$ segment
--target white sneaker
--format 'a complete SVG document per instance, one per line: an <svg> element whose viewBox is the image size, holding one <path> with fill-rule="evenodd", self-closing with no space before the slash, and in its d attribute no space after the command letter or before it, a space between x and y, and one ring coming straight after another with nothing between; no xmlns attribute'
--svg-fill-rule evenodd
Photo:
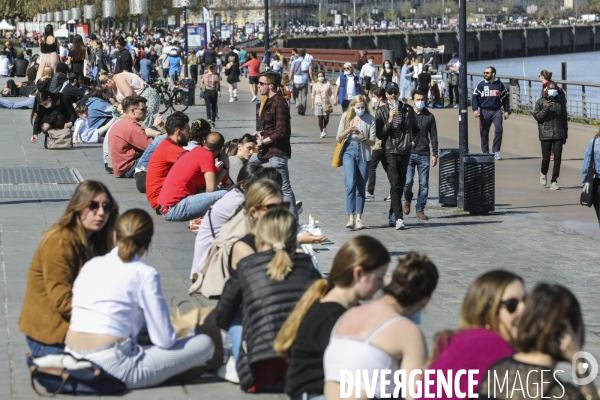
<svg viewBox="0 0 600 400"><path fill-rule="evenodd" d="M555 190L560 190L560 188L557 183L558 182L552 182L550 188L550 189Z"/></svg>
<svg viewBox="0 0 600 400"><path fill-rule="evenodd" d="M327 134L325 130L323 130L320 136L320 138L324 138L328 135Z"/></svg>
<svg viewBox="0 0 600 400"><path fill-rule="evenodd" d="M546 175L545 175L541 173L540 174L540 183L542 186L546 186L547 184L547 179Z"/></svg>
<svg viewBox="0 0 600 400"><path fill-rule="evenodd" d="M239 384L239 377L236 369L236 365L233 356L230 356L228 360L218 371L218 376L227 381L237 384Z"/></svg>
<svg viewBox="0 0 600 400"><path fill-rule="evenodd" d="M229 102L233 102L234 100L234 98L230 98L229 101Z"/></svg>
<svg viewBox="0 0 600 400"><path fill-rule="evenodd" d="M397 219L396 222L396 230L403 230L405 227L403 220L404 219Z"/></svg>
<svg viewBox="0 0 600 400"><path fill-rule="evenodd" d="M256 101L257 97L258 96L253 96L251 100L251 102L252 102Z"/></svg>

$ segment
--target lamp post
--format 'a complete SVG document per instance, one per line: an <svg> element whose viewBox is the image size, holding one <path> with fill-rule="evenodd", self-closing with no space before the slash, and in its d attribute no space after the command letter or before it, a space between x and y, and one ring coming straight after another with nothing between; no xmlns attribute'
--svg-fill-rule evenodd
<svg viewBox="0 0 600 400"><path fill-rule="evenodd" d="M166 24L166 20L168 13L168 9L165 7L164 6L162 10L163 20L163 29L166 29L167 23Z"/></svg>
<svg viewBox="0 0 600 400"><path fill-rule="evenodd" d="M265 62L268 67L270 64L269 43L270 45L269 30L269 9L268 4L269 0L264 0L264 20L265 26L264 24L265 31L264 36L265 42L264 40L265 52Z"/></svg>
<svg viewBox="0 0 600 400"><path fill-rule="evenodd" d="M414 18L415 13L416 15L416 9L412 8L410 9L411 17L411 25L412 25Z"/></svg>
<svg viewBox="0 0 600 400"><path fill-rule="evenodd" d="M138 36L142 35L141 34L141 27L140 20L141 14L144 14L148 12L147 0L130 0L129 2L130 14L136 15Z"/></svg>
<svg viewBox="0 0 600 400"><path fill-rule="evenodd" d="M110 39L111 18L114 18L116 14L116 9L115 0L103 0L102 6L103 18L106 18L108 21L108 35L107 35ZM109 50L111 45L110 40L109 42Z"/></svg>
<svg viewBox="0 0 600 400"><path fill-rule="evenodd" d="M451 12L452 10L449 8L445 8L445 13L444 18L445 19L445 16ZM444 22L444 24L446 24L445 20Z"/></svg>
<svg viewBox="0 0 600 400"><path fill-rule="evenodd" d="M468 121L467 98L467 78L466 74L467 70L467 31L466 24L467 20L466 5L466 0L459 0L459 59L460 63L459 72L459 189L457 197L458 208L464 209L465 185L465 168L464 157L468 152Z"/></svg>
<svg viewBox="0 0 600 400"><path fill-rule="evenodd" d="M196 3L191 0L173 0L172 4L174 8L183 8L184 28L184 34L187 35L187 7L188 7ZM185 48L184 63L184 74L187 79L188 76L188 69L187 56L188 40L185 40ZM207 39L210 40L210 38Z"/></svg>
<svg viewBox="0 0 600 400"><path fill-rule="evenodd" d="M96 10L94 5L89 4L89 2L92 0L88 0L88 1L88 5L84 5L84 19L85 17L89 26L90 24L90 20L92 20L96 18ZM90 25L90 29L91 31L91 27Z"/></svg>

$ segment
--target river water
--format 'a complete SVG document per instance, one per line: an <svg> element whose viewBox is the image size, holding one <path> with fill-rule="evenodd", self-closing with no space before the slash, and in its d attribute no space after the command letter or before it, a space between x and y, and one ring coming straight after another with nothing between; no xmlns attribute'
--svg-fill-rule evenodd
<svg viewBox="0 0 600 400"><path fill-rule="evenodd" d="M504 75L534 78L538 78L540 71L545 69L553 73L553 79L561 80L561 62L567 62L567 80L581 82L600 83L600 52L591 52L544 56L535 56L524 58L510 58L504 59L468 62L467 67L468 72L481 73L490 65L495 67L498 75ZM600 88L586 87L587 114L592 118L600 118ZM582 94L581 87L572 85L567 88L570 112L580 114ZM539 97L541 90L541 83L534 83L532 87L534 101ZM522 96L527 89L524 82L520 80ZM474 78L474 85L478 82L478 78Z"/></svg>

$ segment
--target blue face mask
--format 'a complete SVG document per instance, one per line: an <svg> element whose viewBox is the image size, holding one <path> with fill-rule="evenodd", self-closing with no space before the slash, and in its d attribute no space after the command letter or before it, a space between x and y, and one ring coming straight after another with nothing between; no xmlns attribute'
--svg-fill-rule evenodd
<svg viewBox="0 0 600 400"><path fill-rule="evenodd" d="M409 318L412 322L418 325L420 325L421 321L421 311L419 311L410 317Z"/></svg>
<svg viewBox="0 0 600 400"><path fill-rule="evenodd" d="M548 93L548 96L552 97L556 97L558 94L558 90L556 89L549 89L547 93Z"/></svg>
<svg viewBox="0 0 600 400"><path fill-rule="evenodd" d="M366 109L355 109L355 113L359 116L362 116L364 114L365 110Z"/></svg>
<svg viewBox="0 0 600 400"><path fill-rule="evenodd" d="M423 108L424 110L425 105L424 101L416 101L415 104L416 107L420 112Z"/></svg>

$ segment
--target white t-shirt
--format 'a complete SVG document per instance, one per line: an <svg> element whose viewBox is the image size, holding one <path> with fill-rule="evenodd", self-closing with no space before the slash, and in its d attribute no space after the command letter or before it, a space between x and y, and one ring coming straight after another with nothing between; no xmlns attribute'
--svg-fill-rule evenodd
<svg viewBox="0 0 600 400"><path fill-rule="evenodd" d="M355 88L354 75L346 75L347 80L346 91L344 98L344 100L351 100L357 95L353 94L355 93ZM336 85L339 86L340 84L340 78L338 77L336 81Z"/></svg>
<svg viewBox="0 0 600 400"><path fill-rule="evenodd" d="M270 65L272 70L274 71L278 71L282 69L282 65L283 65L281 61L277 61L273 60Z"/></svg>
<svg viewBox="0 0 600 400"><path fill-rule="evenodd" d="M370 77L373 83L377 82L378 77L378 73L377 68L373 65L367 63L361 67L360 78L369 77Z"/></svg>
<svg viewBox="0 0 600 400"><path fill-rule="evenodd" d="M59 51L59 56L62 57L67 57L69 52L69 50L67 46L60 46Z"/></svg>
<svg viewBox="0 0 600 400"><path fill-rule="evenodd" d="M9 74L9 61L7 57L3 55L1 56L0 57L0 75L3 76L8 76Z"/></svg>

